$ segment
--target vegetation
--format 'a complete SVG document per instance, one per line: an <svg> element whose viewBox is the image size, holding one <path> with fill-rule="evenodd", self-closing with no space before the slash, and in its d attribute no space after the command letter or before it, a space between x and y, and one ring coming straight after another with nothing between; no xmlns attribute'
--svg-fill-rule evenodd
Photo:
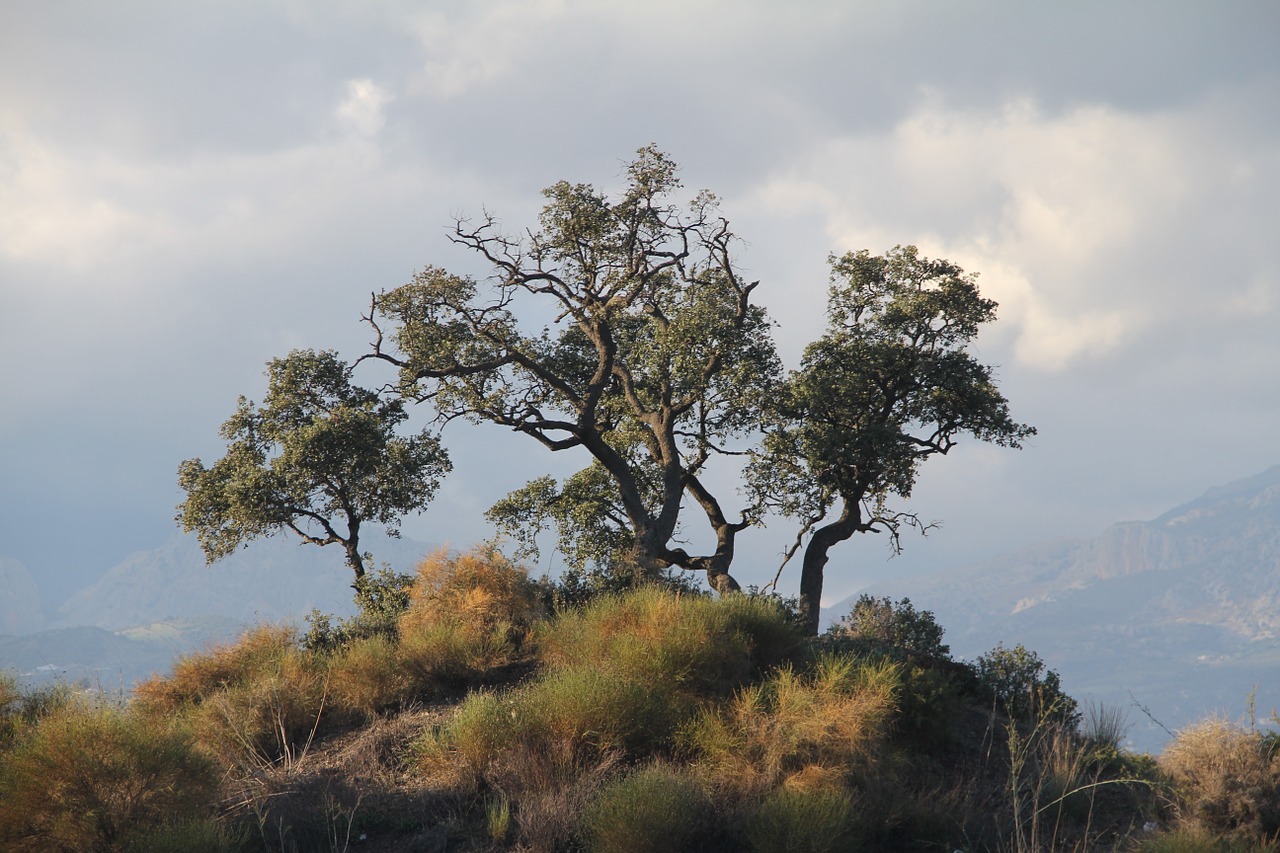
<svg viewBox="0 0 1280 853"><path fill-rule="evenodd" d="M351 369L333 353L299 350L269 363L267 400L260 408L241 396L235 413L222 425L221 434L229 443L226 454L209 469L196 457L179 466L179 484L188 495L176 517L185 530L196 532L209 562L228 555L248 541L284 529L315 545L341 544L358 583L365 574L365 558L359 548L362 524L376 521L394 534L403 515L427 505L450 462L436 439L425 432L409 438L396 437L393 429L407 417L402 403L350 384Z"/></svg>
<svg viewBox="0 0 1280 853"><path fill-rule="evenodd" d="M793 616L773 598L740 594L716 598L649 585L557 610L544 607L555 596L490 547L467 553L430 555L396 595L372 597L395 612L393 630L340 632L309 649L290 627L260 626L235 643L182 659L170 674L140 685L127 708L86 703L63 691L27 694L0 678L0 848L17 850L148 850L261 851L348 850L425 849L561 851L665 850L1274 851L1280 784L1275 737L1213 719L1181 733L1159 761L1124 751L1122 718L1101 708L1081 715L1048 668L1031 651L998 649L973 664L952 660L933 615L902 602L863 598L845 621L820 639L804 639Z"/></svg>
<svg viewBox="0 0 1280 853"><path fill-rule="evenodd" d="M638 851L823 851L1274 850L1280 833L1278 738L1214 720L1182 732L1159 762L1123 749L1123 721L1109 711L1080 708L1034 651L1000 646L971 663L953 659L932 612L864 595L840 624L818 638L818 601L830 548L860 532L885 531L896 549L902 527L929 526L894 502L909 499L921 464L965 436L1015 448L1035 430L1014 421L992 375L967 349L997 308L959 267L905 247L833 257L827 331L785 377L770 337L771 324L735 265L735 238L709 192L678 205L675 163L651 146L626 167L626 188L613 198L588 185L553 184L537 228L508 237L493 219L456 221L451 238L488 265L483 283L430 266L404 286L375 295L366 320L376 337L364 360L396 367L398 382L377 392L351 384L353 368L331 352L296 351L269 364L267 401L259 407L243 398L222 429L228 452L209 469L197 458L181 463L179 519L214 561L256 537L285 528L311 544L343 546L360 613L344 621L313 612L308 629L262 624L233 643L180 659L171 673L140 684L126 707L89 703L60 690L27 694L0 677L0 847L7 850L202 851L407 850ZM371 572L359 547L362 524L396 525L431 499L449 459L431 431L398 437L410 401L433 404L440 425L459 419L503 425L555 451L583 449L588 466L561 482L541 477L512 492L488 513L523 555L536 553L538 533L553 527L570 570L558 581L535 581L493 546L429 555L411 573ZM798 520L804 553L798 600L741 591L730 573L738 535L774 510ZM744 505L730 512L711 490L718 459L739 460ZM706 533L707 553L691 554L680 544L687 533ZM698 591L683 571L702 571L717 597ZM688 531L688 509L706 529Z"/></svg>

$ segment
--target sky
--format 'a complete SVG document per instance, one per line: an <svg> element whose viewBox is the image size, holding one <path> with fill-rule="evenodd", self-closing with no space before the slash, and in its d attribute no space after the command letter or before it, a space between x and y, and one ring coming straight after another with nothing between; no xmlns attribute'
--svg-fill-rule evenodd
<svg viewBox="0 0 1280 853"><path fill-rule="evenodd" d="M217 429L240 395L262 399L265 362L298 347L333 348L354 359L371 337L360 321L371 292L400 285L426 264L483 276L484 268L445 237L454 217L492 213L514 232L534 222L544 187L562 179L615 190L635 149L654 142L679 163L686 191L714 190L742 243L737 261L773 318L782 357L791 367L824 324L828 253L909 244L978 273L983 294L1000 302L999 321L982 332L974 352L994 366L1015 417L1040 431L1020 452L967 443L926 465L908 508L941 525L894 560L876 536L833 550L825 597L833 601L890 574L941 570L1048 538L1093 535L1113 522L1151 518L1207 489L1280 463L1280 38L1280 6L1273 2L795 2L757 0L620 2L62 2L8 0L0 5L0 554L22 561L39 580L50 608L135 550L159 547L174 531L178 462L221 455ZM444 434L456 467L431 508L404 523L408 536L465 547L491 535L482 510L529 477L579 467L508 431L454 424ZM778 522L743 535L734 572L745 584L769 581L794 529ZM794 594L799 567L788 568L779 588ZM387 380L370 364L366 385Z"/></svg>

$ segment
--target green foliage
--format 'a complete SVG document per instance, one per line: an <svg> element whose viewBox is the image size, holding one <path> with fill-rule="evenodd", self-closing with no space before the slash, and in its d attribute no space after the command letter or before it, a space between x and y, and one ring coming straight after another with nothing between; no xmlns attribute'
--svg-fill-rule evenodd
<svg viewBox="0 0 1280 853"><path fill-rule="evenodd" d="M588 850L603 853L677 853L700 848L699 842L708 828L711 802L693 777L687 772L668 764L659 763L642 767L614 781L602 789L586 811L583 832Z"/></svg>
<svg viewBox="0 0 1280 853"><path fill-rule="evenodd" d="M1079 704L1061 689L1060 677L1056 671L1048 668L1036 653L1019 644L1009 650L999 643L994 649L977 659L975 668L980 684L994 700L998 708L1014 719L1033 722L1044 719L1060 722L1069 729L1075 729L1080 720Z"/></svg>
<svg viewBox="0 0 1280 853"><path fill-rule="evenodd" d="M438 441L426 432L407 438L396 437L394 429L407 418L402 400L382 400L377 393L350 384L351 368L330 351L297 350L268 364L269 385L265 403L260 408L241 396L235 413L222 425L221 434L229 443L226 454L209 469L198 458L185 461L179 466L179 484L188 496L178 509L177 519L186 531L195 531L209 562L225 557L250 540L286 529L314 545L341 544L358 579L364 573L363 557L359 550L360 526L367 521L383 524L394 534L403 515L426 507L450 463Z"/></svg>
<svg viewBox="0 0 1280 853"><path fill-rule="evenodd" d="M950 648L942 642L944 630L937 622L932 611L917 611L907 597L895 603L886 597L877 599L863 593L858 599L847 617L829 628L824 638L824 646L846 648L857 653L883 654L896 658L910 657L937 660L950 659Z"/></svg>
<svg viewBox="0 0 1280 853"><path fill-rule="evenodd" d="M853 849L851 839L856 827L853 801L847 793L831 790L792 790L783 788L774 792L763 801L749 819L747 833L750 849L756 853L831 853Z"/></svg>
<svg viewBox="0 0 1280 853"><path fill-rule="evenodd" d="M680 186L674 161L650 145L628 165L624 191L612 198L589 185L560 182L544 190L547 201L536 227L522 236L500 234L494 219L456 222L453 241L476 252L491 268L488 287L433 266L420 271L408 284L376 296L368 320L377 334L373 356L399 367L401 395L434 403L443 419L462 417L512 428L555 450L582 446L593 458L592 465L560 484L543 477L513 493L491 511L491 517L528 550L539 530L555 525L570 565L606 564L631 551L647 569L671 565L723 574L733 536L756 519L752 510L730 522L699 478L710 456L760 427L760 401L775 383L779 367L765 310L749 301L753 287L736 274L731 250L735 239L708 192L682 206L670 200ZM671 546L685 497L693 497L717 538L718 554L699 559ZM538 327L545 317L557 317L555 325Z"/></svg>
<svg viewBox="0 0 1280 853"><path fill-rule="evenodd" d="M109 851L134 849L133 841L177 823L196 822L206 827L219 779L212 764L195 750L188 734L115 709L72 704L47 715L22 738L0 765L0 845L11 851Z"/></svg>
<svg viewBox="0 0 1280 853"><path fill-rule="evenodd" d="M682 596L654 587L644 587L623 595L598 599L582 611L562 613L559 619L544 624L537 635L541 657L550 667L589 666L615 671L628 679L650 684L672 684L688 695L726 694L745 679L788 653L797 644L797 633L770 601L735 594L718 599Z"/></svg>
<svg viewBox="0 0 1280 853"><path fill-rule="evenodd" d="M382 569L364 574L354 584L357 613L351 619L340 620L334 625L332 616L314 610L305 618L309 628L302 638L303 648L322 654L332 654L344 646L358 640L378 636L394 639L398 636L398 620L408 608L410 598L409 589L413 580L413 575L393 571L384 565Z"/></svg>

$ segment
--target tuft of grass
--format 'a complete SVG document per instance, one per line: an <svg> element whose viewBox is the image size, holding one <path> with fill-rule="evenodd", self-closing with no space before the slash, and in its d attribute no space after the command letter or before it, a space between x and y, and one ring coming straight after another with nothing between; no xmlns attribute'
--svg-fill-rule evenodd
<svg viewBox="0 0 1280 853"><path fill-rule="evenodd" d="M187 733L117 709L72 703L43 717L8 754L0 770L0 846L9 851L68 851L133 849L132 839L146 838L180 824L203 827L204 836L210 837L210 807L219 786L215 766L196 750Z"/></svg>
<svg viewBox="0 0 1280 853"><path fill-rule="evenodd" d="M899 666L888 661L858 662L849 658L821 657L811 674L802 675L789 668L779 669L760 684L741 689L724 708L706 710L680 733L686 749L697 758L699 770L717 790L736 801L759 797L779 786L806 791L838 788L857 772L871 767L886 738L899 683Z"/></svg>
<svg viewBox="0 0 1280 853"><path fill-rule="evenodd" d="M847 792L836 790L796 790L782 787L764 799L747 821L747 838L750 849L756 853L832 853L849 849L856 828L853 801Z"/></svg>
<svg viewBox="0 0 1280 853"><path fill-rule="evenodd" d="M606 785L586 810L582 834L588 850L603 853L666 853L694 849L707 828L711 803L697 782L688 772L664 763L656 763L636 770Z"/></svg>
<svg viewBox="0 0 1280 853"><path fill-rule="evenodd" d="M351 640L331 654L327 670L331 695L336 707L371 717L378 712L405 703L414 693L414 682L406 671L396 642L381 633Z"/></svg>
<svg viewBox="0 0 1280 853"><path fill-rule="evenodd" d="M140 712L163 718L195 705L229 688L239 686L254 680L262 673L278 669L281 660L298 646L296 632L287 626L263 625L252 628L231 644L216 646L209 650L182 657L175 664L171 676L155 676L137 685L134 690L134 704Z"/></svg>
<svg viewBox="0 0 1280 853"><path fill-rule="evenodd" d="M700 697L726 695L750 676L775 663L799 642L795 629L771 601L736 594L717 599L698 596L681 596L652 585L621 596L602 596L582 610L566 613L543 625L537 637L541 659L551 668L586 666L610 669L621 677L648 684L670 684L682 694Z"/></svg>

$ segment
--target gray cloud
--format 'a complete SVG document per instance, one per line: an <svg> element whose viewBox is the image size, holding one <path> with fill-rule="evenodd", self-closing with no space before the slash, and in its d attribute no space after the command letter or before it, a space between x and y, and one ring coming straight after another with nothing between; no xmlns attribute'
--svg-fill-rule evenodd
<svg viewBox="0 0 1280 853"><path fill-rule="evenodd" d="M480 271L442 237L452 215L489 209L518 229L537 213L540 188L562 177L611 185L634 148L655 140L683 164L689 189L714 188L745 241L741 258L777 320L784 354L793 361L821 324L828 252L913 242L981 273L984 288L1002 302L1002 320L982 340L982 356L996 363L1017 415L1043 431L1020 455L966 447L926 470L913 506L947 526L887 566L882 543L858 543L836 558L851 568L829 584L836 597L884 571L912 571L1057 533L1087 533L1120 517L1152 515L1212 485L1275 463L1265 438L1280 429L1274 389L1280 288L1273 234L1280 194L1280 117L1268 108L1280 93L1280 10L1266 1L1213 9L1197 4L815 4L783 10L770 2L607 4L548 0L478 4L17 4L0 29L0 386L0 548L69 591L131 550L157 544L171 523L177 460L220 452L215 430L238 394L261 395L263 362L298 345L360 351L368 335L356 321L370 290L397 285L426 262ZM406 528L423 540L487 536L478 511L525 475L573 465L499 431L453 429L460 466L437 505ZM769 555L791 535L781 525L759 534L753 551ZM756 582L768 571L763 557L745 571Z"/></svg>

